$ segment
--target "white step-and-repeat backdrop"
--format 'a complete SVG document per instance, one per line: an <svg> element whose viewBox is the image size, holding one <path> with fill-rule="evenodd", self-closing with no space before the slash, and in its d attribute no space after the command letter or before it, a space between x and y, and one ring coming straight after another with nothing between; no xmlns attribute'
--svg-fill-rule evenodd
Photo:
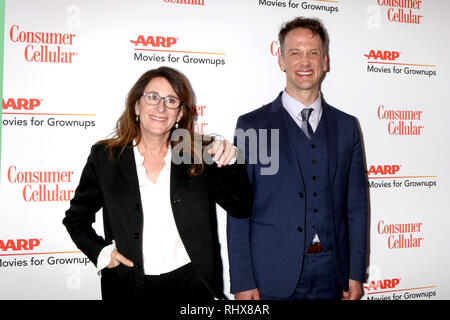
<svg viewBox="0 0 450 320"><path fill-rule="evenodd" d="M272 101L284 87L285 79L277 64L278 45L277 34L282 23L296 16L318 17L323 21L330 35L330 70L322 86L324 97L331 104L359 118L364 139L370 195L370 258L364 299L450 299L450 232L450 175L449 170L450 120L449 23L450 2L446 0L244 0L128 0L6 0L4 16L4 59L1 132L0 229L0 299L101 299L99 278L92 263L75 247L61 222L75 189L92 144L110 134L124 106L126 94L140 75L151 68L167 65L178 69L187 75L196 91L198 117L196 131L206 133L219 133L231 140L238 116ZM229 281L224 212L219 207L218 218L224 268L225 293L229 295ZM100 212L95 227L102 233L102 221Z"/></svg>

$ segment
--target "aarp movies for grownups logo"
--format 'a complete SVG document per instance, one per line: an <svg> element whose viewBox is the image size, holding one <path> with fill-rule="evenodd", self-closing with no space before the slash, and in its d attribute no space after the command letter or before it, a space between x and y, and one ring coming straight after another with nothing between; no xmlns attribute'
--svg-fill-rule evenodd
<svg viewBox="0 0 450 320"><path fill-rule="evenodd" d="M193 50L180 45L180 37L172 35L154 34L138 34L135 38L130 40L134 52L133 57L133 61L162 63L183 64L212 65L216 67L224 66L226 64L226 60L220 57L225 56L225 52L218 52L199 50Z"/></svg>
<svg viewBox="0 0 450 320"><path fill-rule="evenodd" d="M400 277L390 277L392 278L371 279L370 278L364 286L365 293L367 300L419 300L430 299L437 296L436 286L432 285L430 286L417 286L406 288L404 286L404 280Z"/></svg>
<svg viewBox="0 0 450 320"><path fill-rule="evenodd" d="M365 56L367 65L366 70L369 73L374 73L392 75L411 77L424 77L431 78L437 76L436 65L434 64L425 64L419 61L419 62L414 61L410 54L397 49L392 49L388 50L384 49L374 49L372 48L363 53L363 58Z"/></svg>
<svg viewBox="0 0 450 320"><path fill-rule="evenodd" d="M79 251L76 251L38 252L34 250L42 245L43 238L18 238L16 239L0 239L0 270L16 268L33 267L53 266L73 264L80 264L85 266L90 264L90 260ZM73 254L80 255L81 253L81 257L59 257L66 254L73 255Z"/></svg>
<svg viewBox="0 0 450 320"><path fill-rule="evenodd" d="M368 182L370 189L392 189L390 190L408 189L412 190L421 188L428 189L437 187L437 176L429 175L415 175L405 174L404 171L408 171L407 169L403 169L403 165L399 163L382 163L380 164L372 164L368 165L367 174Z"/></svg>
<svg viewBox="0 0 450 320"><path fill-rule="evenodd" d="M87 118L91 118L95 117L95 114L90 114L51 112L47 109L51 108L45 102L43 98L37 97L28 97L24 95L17 97L5 96L4 94L2 101L2 124L3 130L7 130L10 127L30 127L36 129L48 128L55 129L61 129L71 127L77 127L86 130L95 126L95 120L84 120Z"/></svg>
<svg viewBox="0 0 450 320"><path fill-rule="evenodd" d="M315 12L327 12L331 14L339 13L339 5L338 7L340 1L336 0L311 0L307 1L287 0L258 0L257 2L259 6L276 9L280 8L282 9L286 8L288 9L301 11L305 10L309 10Z"/></svg>

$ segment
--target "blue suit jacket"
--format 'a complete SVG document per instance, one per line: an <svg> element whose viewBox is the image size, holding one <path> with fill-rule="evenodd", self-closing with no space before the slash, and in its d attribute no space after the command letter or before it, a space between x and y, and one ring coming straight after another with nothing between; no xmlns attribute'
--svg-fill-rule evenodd
<svg viewBox="0 0 450 320"><path fill-rule="evenodd" d="M293 145L289 137L285 114L287 111L283 108L280 94L274 102L238 118L237 129L257 129L257 138L259 143L260 136L258 129L279 129L279 171L273 175L261 175L261 168L269 166L261 164L259 154L257 164L247 163L247 172L254 191L254 200L251 218L243 219L228 217L227 230L231 285L231 292L235 293L255 288L265 295L281 297L287 297L293 293L299 278L305 250L305 197L300 197L298 193L305 193L305 188ZM356 118L334 108L323 101L323 111L321 121L325 121L327 131L330 186L330 197L333 232L332 238L338 278L344 290L348 290L348 278L364 282L366 265L367 219L368 204L367 199L367 183L360 134ZM245 152L248 161L249 146L247 141Z"/></svg>

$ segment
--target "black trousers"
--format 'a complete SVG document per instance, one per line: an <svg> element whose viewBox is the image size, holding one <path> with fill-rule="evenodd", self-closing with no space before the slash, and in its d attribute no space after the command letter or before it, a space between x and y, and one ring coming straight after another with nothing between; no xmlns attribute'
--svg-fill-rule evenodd
<svg viewBox="0 0 450 320"><path fill-rule="evenodd" d="M145 297L153 300L188 301L200 301L211 300L214 298L212 294L198 277L191 263L189 263L181 267L168 273L157 275L146 275L145 292Z"/></svg>

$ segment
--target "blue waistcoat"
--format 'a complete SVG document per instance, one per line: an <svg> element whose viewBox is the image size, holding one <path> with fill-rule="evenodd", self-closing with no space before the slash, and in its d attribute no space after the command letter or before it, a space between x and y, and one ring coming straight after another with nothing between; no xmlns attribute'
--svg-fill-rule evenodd
<svg viewBox="0 0 450 320"><path fill-rule="evenodd" d="M288 126L289 132L297 158L301 174L301 178L305 187L305 194L299 196L304 196L306 201L305 226L305 250L307 250L313 239L315 234L317 233L325 251L332 248L332 218L330 210L330 186L329 181L328 158L327 132L326 127L322 118L311 140L310 141L300 128L286 111L285 115Z"/></svg>

